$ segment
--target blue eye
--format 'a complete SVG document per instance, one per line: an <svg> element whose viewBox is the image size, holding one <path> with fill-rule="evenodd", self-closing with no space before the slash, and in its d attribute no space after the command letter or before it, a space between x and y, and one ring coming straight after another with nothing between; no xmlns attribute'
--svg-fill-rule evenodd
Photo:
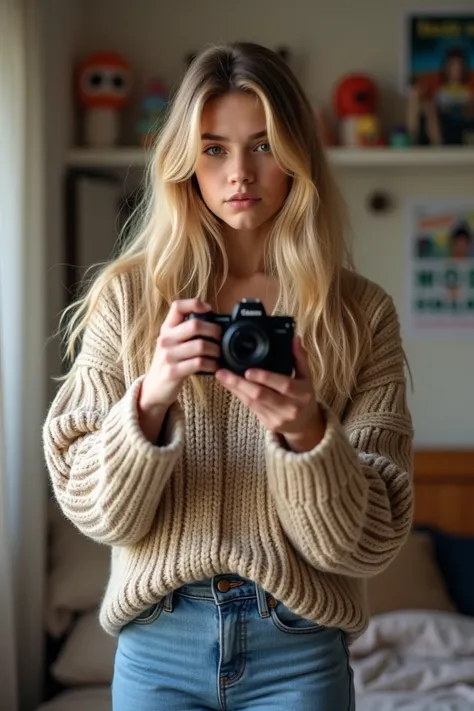
<svg viewBox="0 0 474 711"><path fill-rule="evenodd" d="M269 143L262 143L257 146L255 150L259 151L260 152L267 153L271 152L271 148Z"/></svg>
<svg viewBox="0 0 474 711"><path fill-rule="evenodd" d="M206 154L210 156L219 156L223 154L224 153L223 149L219 146L210 146L203 152Z"/></svg>

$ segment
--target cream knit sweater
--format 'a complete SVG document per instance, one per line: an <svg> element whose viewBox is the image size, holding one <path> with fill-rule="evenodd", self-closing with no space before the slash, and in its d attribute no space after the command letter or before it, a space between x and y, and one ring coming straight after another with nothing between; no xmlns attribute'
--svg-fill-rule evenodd
<svg viewBox="0 0 474 711"><path fill-rule="evenodd" d="M276 438L265 432L255 417L212 377L203 378L208 405L207 411L195 401L190 386L185 385L179 402L170 409L165 440L158 448L144 438L137 420L137 395L146 365L133 358L117 361L123 334L130 329L143 285L138 273L115 278L106 302L97 310L84 335L81 351L71 372L52 404L44 428L44 449L54 491L62 511L86 536L111 547L111 573L99 616L105 631L115 634L141 611L180 585L222 573L234 573L253 580L300 615L347 631L351 640L366 628L368 613L364 580L382 570L395 556L406 538L412 519L412 423L407 407L403 357L397 316L392 301L381 288L360 277L354 277L354 290L368 316L375 341L371 361L359 363L357 385L349 401L329 389L318 394L326 409L327 427L323 441L309 453L296 454L282 448Z"/></svg>

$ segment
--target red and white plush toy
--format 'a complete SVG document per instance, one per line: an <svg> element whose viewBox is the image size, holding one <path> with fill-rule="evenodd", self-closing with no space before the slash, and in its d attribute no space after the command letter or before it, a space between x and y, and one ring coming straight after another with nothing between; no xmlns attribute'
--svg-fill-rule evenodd
<svg viewBox="0 0 474 711"><path fill-rule="evenodd" d="M339 120L339 138L342 146L379 146L383 144L377 112L378 108L378 91L375 83L369 76L354 73L343 77L335 87L333 98L334 109Z"/></svg>
<svg viewBox="0 0 474 711"><path fill-rule="evenodd" d="M84 111L84 141L86 145L97 147L113 146L118 142L120 131L120 114L123 108L128 104L132 82L131 70L129 64L120 54L113 52L96 52L85 59L79 67L77 78L77 89L79 102Z"/></svg>

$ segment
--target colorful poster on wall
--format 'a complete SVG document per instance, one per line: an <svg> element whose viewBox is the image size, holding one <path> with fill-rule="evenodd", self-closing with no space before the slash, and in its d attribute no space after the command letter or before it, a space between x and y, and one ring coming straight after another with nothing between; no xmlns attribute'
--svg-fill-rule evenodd
<svg viewBox="0 0 474 711"><path fill-rule="evenodd" d="M474 339L474 199L462 201L441 202L436 200L413 202L408 207L408 237L407 241L408 267L408 285L407 296L408 316L407 331L409 336L415 338L465 338Z"/></svg>
<svg viewBox="0 0 474 711"><path fill-rule="evenodd" d="M436 110L440 133L444 144L474 144L474 9L461 11L415 11L405 14L404 39L403 88L415 90L422 99L431 99Z"/></svg>

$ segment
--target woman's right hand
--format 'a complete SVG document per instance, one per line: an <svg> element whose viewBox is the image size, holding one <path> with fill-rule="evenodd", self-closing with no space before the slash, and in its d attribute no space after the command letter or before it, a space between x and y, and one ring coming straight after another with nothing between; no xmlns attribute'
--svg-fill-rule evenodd
<svg viewBox="0 0 474 711"><path fill-rule="evenodd" d="M169 406L176 401L182 386L188 376L201 372L214 373L218 366L217 360L220 354L220 346L216 343L204 339L210 338L219 341L221 330L218 325L197 319L184 320L190 313L206 313L212 310L210 306L197 299L187 299L173 302L166 318L161 327L151 365L142 383L138 405L142 430L151 442L156 441Z"/></svg>

